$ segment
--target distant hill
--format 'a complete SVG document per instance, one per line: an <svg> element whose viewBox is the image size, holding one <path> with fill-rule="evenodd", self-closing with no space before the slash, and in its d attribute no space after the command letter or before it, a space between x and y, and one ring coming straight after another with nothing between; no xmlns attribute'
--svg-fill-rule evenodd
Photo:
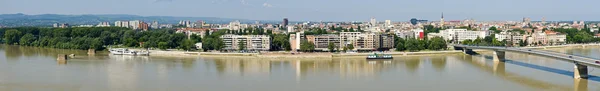
<svg viewBox="0 0 600 91"><path fill-rule="evenodd" d="M0 14L0 26L16 27L19 26L50 26L55 23L67 23L71 25L79 25L88 24L95 25L101 22L110 22L111 26L115 21L122 21L139 20L147 22L157 21L162 24L176 24L182 20L189 20L193 22L200 20L204 21L208 23L221 24L228 23L235 20L239 20L243 23L253 23L257 20L237 19L226 18L210 17L183 17L161 16L148 16L126 15L122 14L102 15L67 15L49 14L33 15L29 15L18 13L20 14ZM259 21L264 23L271 22L279 22L277 21Z"/></svg>

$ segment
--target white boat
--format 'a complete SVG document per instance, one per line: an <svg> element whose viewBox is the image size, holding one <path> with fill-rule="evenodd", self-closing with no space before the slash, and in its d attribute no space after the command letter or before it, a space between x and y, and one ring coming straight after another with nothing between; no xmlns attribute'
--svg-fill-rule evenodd
<svg viewBox="0 0 600 91"><path fill-rule="evenodd" d="M116 48L112 49L109 49L110 53L114 55L149 55L150 52L148 51L139 51L131 50L124 48Z"/></svg>

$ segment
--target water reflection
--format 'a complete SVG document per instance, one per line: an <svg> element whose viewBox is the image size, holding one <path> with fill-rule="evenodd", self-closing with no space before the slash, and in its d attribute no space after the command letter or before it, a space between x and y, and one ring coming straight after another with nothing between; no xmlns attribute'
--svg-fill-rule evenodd
<svg viewBox="0 0 600 91"><path fill-rule="evenodd" d="M461 60L464 62L472 65L479 68L484 71L492 74L496 74L495 76L499 77L505 80L520 84L530 86L528 87L533 87L546 90L557 89L562 91L566 91L570 90L570 87L568 87L561 85L555 84L548 82L546 82L532 78L526 76L522 76L518 74L510 72L505 71L505 64L500 62L495 62L493 66L491 67L490 67L484 62L489 61L493 61L485 58L485 56L472 56L468 57L462 57L468 59ZM474 60L467 60L469 59L476 59ZM483 58L483 60L479 59Z"/></svg>
<svg viewBox="0 0 600 91"><path fill-rule="evenodd" d="M23 57L39 56L52 57L56 57L56 55L61 54L68 54L83 55L87 55L87 51L81 50L58 49L49 48L35 47L28 47L22 46L8 45L2 44L1 46L0 44L0 48L6 52L4 56L9 60L18 60ZM107 53L103 51L100 51L96 53L99 55L106 55Z"/></svg>
<svg viewBox="0 0 600 91"><path fill-rule="evenodd" d="M586 79L574 79L574 90L572 91L588 91L588 80Z"/></svg>
<svg viewBox="0 0 600 91"><path fill-rule="evenodd" d="M600 79L600 77L590 76L590 80L581 79L572 80L567 76L572 76L572 72L554 66L557 64L565 64L551 59L523 54L515 54L511 53L505 56L516 61L496 62L492 61L491 57L481 56L474 56L459 54L416 56L399 56L392 60L367 60L362 57L323 59L292 59L258 58L212 57L157 57L110 55L101 54L92 56L77 56L66 63L57 65L55 59L56 54L79 53L78 55L85 55L85 50L76 51L38 48L25 48L10 46L0 46L0 56L12 57L11 64L0 64L0 74L10 74L8 75L0 75L0 91L3 86L15 86L9 84L34 84L33 88L38 87L37 84L48 84L66 87L72 87L79 90L118 91L151 90L181 90L185 91L203 89L221 91L254 90L265 90L260 88L272 88L276 91L285 90L312 90L302 88L313 88L321 90L334 91L338 90L347 91L362 91L370 89L399 89L416 91L445 90L468 90L472 91L503 90L554 90L567 91L571 90L584 91L597 88L588 85L596 85L594 78ZM545 77L570 79L568 81L543 78ZM525 73L532 70L542 73ZM8 62L0 59L0 63ZM513 70L523 68L528 70ZM582 52L594 52L592 51L578 51ZM471 84L475 82L479 84Z"/></svg>

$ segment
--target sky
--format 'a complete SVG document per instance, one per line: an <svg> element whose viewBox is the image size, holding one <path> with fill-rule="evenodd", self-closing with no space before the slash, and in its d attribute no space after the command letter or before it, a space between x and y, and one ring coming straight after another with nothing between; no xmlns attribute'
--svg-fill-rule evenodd
<svg viewBox="0 0 600 91"><path fill-rule="evenodd" d="M555 21L562 20L568 21L573 20L584 20L589 21L596 20L600 20L600 0L0 0L0 14L13 14L17 13L32 14L66 14L70 15L93 14L125 14L147 16L175 16L198 17L214 17L244 19L257 20L281 20L285 17L292 21L368 21L372 16L379 21L389 20L396 21L407 21L412 18L434 21L439 21L442 11L446 20L455 20L474 19L478 21L519 21L524 17L529 17L534 21L538 21L545 17L546 19Z"/></svg>

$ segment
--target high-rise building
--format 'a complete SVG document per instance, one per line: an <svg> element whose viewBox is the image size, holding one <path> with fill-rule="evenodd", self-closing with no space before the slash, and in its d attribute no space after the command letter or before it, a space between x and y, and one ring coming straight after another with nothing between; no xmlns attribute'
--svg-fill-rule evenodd
<svg viewBox="0 0 600 91"><path fill-rule="evenodd" d="M524 24L525 22L526 24L531 22L531 19L528 17L524 17L523 20Z"/></svg>
<svg viewBox="0 0 600 91"><path fill-rule="evenodd" d="M236 31L241 29L241 25L240 21L237 20L235 21L230 22L228 28L231 30L236 30Z"/></svg>
<svg viewBox="0 0 600 91"><path fill-rule="evenodd" d="M132 20L134 21L129 21L129 27L130 25L132 29L137 30L135 29L140 29L140 26L139 26L141 22L140 20Z"/></svg>
<svg viewBox="0 0 600 91"><path fill-rule="evenodd" d="M149 26L148 24L144 22L140 22L138 26L139 28L140 29L144 31L147 31Z"/></svg>
<svg viewBox="0 0 600 91"><path fill-rule="evenodd" d="M154 29L158 29L159 27L159 23L157 21L153 21L150 25L150 28Z"/></svg>
<svg viewBox="0 0 600 91"><path fill-rule="evenodd" d="M55 23L54 22L53 27L59 27L60 24L59 23Z"/></svg>
<svg viewBox="0 0 600 91"><path fill-rule="evenodd" d="M372 17L370 20L370 24L373 26L377 24L377 22L375 18L376 17Z"/></svg>
<svg viewBox="0 0 600 91"><path fill-rule="evenodd" d="M101 22L95 27L110 27L110 23L108 22Z"/></svg>
<svg viewBox="0 0 600 91"><path fill-rule="evenodd" d="M282 24L283 27L287 27L288 23L289 23L288 18L284 18Z"/></svg>
<svg viewBox="0 0 600 91"><path fill-rule="evenodd" d="M296 27L292 26L287 26L287 32L296 32L296 30L294 28Z"/></svg>
<svg viewBox="0 0 600 91"><path fill-rule="evenodd" d="M117 27L124 27L122 25L122 21L115 21L114 26Z"/></svg>
<svg viewBox="0 0 600 91"><path fill-rule="evenodd" d="M385 26L390 26L391 24L391 20L385 20Z"/></svg>
<svg viewBox="0 0 600 91"><path fill-rule="evenodd" d="M394 36L390 34L378 34L380 35L376 35L374 38L375 45L374 48L380 50L385 50L394 48L395 43L394 42Z"/></svg>
<svg viewBox="0 0 600 91"><path fill-rule="evenodd" d="M545 24L546 22L546 17L542 17L542 23Z"/></svg>

